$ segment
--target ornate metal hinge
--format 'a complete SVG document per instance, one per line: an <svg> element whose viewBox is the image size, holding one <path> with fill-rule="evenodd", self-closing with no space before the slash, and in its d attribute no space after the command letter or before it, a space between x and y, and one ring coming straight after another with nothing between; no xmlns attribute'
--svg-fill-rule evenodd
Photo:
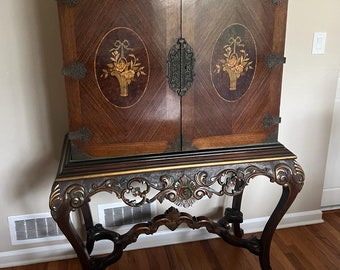
<svg viewBox="0 0 340 270"><path fill-rule="evenodd" d="M273 132L272 131L264 141L264 143L272 143L277 142L278 138L278 128L276 128Z"/></svg>
<svg viewBox="0 0 340 270"><path fill-rule="evenodd" d="M75 79L79 80L83 79L86 75L87 74L87 70L84 64L78 61L76 61L65 67L63 67L62 71L62 75L74 78Z"/></svg>
<svg viewBox="0 0 340 270"><path fill-rule="evenodd" d="M269 55L266 60L267 66L271 69L277 65L280 64L282 64L286 63L286 58L284 57L279 57L272 53L272 54Z"/></svg>
<svg viewBox="0 0 340 270"><path fill-rule="evenodd" d="M168 55L168 82L170 87L173 91L177 92L179 96L184 96L186 92L191 86L193 82L194 72L194 57L193 50L184 38L179 38L176 44L173 46L171 48Z"/></svg>
<svg viewBox="0 0 340 270"><path fill-rule="evenodd" d="M59 3L66 4L72 7L77 5L80 1L81 0L55 0Z"/></svg>
<svg viewBox="0 0 340 270"><path fill-rule="evenodd" d="M271 115L267 114L263 119L262 121L263 125L265 128L269 128L274 125L281 123L281 117L275 117Z"/></svg>
<svg viewBox="0 0 340 270"><path fill-rule="evenodd" d="M71 154L72 160L87 160L92 159L92 157L82 151L73 143L69 144L71 145Z"/></svg>
<svg viewBox="0 0 340 270"><path fill-rule="evenodd" d="M78 131L70 132L68 134L68 138L71 140L77 140L81 142L86 142L90 140L92 136L92 134L90 130L86 127L82 127L77 130Z"/></svg>

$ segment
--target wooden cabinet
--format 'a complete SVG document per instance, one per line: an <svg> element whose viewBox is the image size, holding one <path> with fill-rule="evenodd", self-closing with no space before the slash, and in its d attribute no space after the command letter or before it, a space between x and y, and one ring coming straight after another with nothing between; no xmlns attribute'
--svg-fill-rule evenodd
<svg viewBox="0 0 340 270"><path fill-rule="evenodd" d="M82 0L73 6L61 3L59 9L64 57L64 69L69 106L70 137L74 159L135 155L185 151L277 142L283 57L287 0L278 1L192 0L185 1L175 0L160 1L114 0L93 1ZM194 59L188 64L183 62L188 55ZM178 54L172 55L172 50L179 50ZM173 80L182 86L173 86ZM180 87L184 93L177 94ZM184 44L178 45L182 37ZM189 79L182 78L188 74Z"/></svg>
<svg viewBox="0 0 340 270"><path fill-rule="evenodd" d="M49 203L52 215L75 250L84 270L104 269L119 259L127 245L137 240L140 234L153 234L163 225L174 231L181 223L195 229L204 227L230 244L247 249L258 256L262 269L270 269L270 243L276 227L303 186L305 173L296 161L296 156L277 141L278 134L279 114L287 8L287 0L62 0L58 0L64 60L63 72L66 84L69 118L69 132L66 138L59 169L51 191ZM232 207L227 208L218 222L204 216L196 217L173 208L155 217L150 222L137 224L122 236L98 224L94 225L89 204L91 197L101 192L110 192L132 208L147 203L169 201L186 209L204 197L233 195ZM267 177L271 182L282 186L282 194L260 237L243 238L241 203L244 189L252 179L260 175ZM95 244L102 239L112 241L114 247L111 254L97 257L91 255ZM82 214L87 237L83 240L73 224L69 214L76 209Z"/></svg>

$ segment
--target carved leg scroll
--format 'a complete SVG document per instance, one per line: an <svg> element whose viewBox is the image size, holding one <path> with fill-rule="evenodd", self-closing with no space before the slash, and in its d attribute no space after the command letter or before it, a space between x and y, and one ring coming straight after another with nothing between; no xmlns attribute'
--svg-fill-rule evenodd
<svg viewBox="0 0 340 270"><path fill-rule="evenodd" d="M295 160L287 164L278 164L275 168L275 177L274 181L280 185L282 185L282 194L280 199L274 211L270 217L265 227L260 240L262 247L261 251L259 255L260 264L262 269L271 269L270 262L270 247L273 235L277 226L295 199L297 195L301 190L303 186L304 180L304 173L301 167Z"/></svg>
<svg viewBox="0 0 340 270"><path fill-rule="evenodd" d="M70 219L70 213L72 210L70 199L67 191L66 190L63 196L59 183L55 183L50 197L50 207L52 216L65 236L73 247L81 263L84 270L91 270L90 257L88 251L81 238ZM77 203L76 200L72 203Z"/></svg>
<svg viewBox="0 0 340 270"><path fill-rule="evenodd" d="M52 188L52 191L50 197L50 207L52 216L65 236L73 247L80 261L83 270L103 270L108 266L119 260L122 255L125 246L118 242L119 238L119 234L105 229L99 224L94 226L91 211L89 204L90 196L97 192L89 193L90 188L80 183L67 185L67 183L58 183L56 182ZM96 258L90 256L96 241L104 240L104 239L112 241L114 244L114 249L112 253L107 256ZM84 219L87 236L87 240L85 245L70 219L70 213L75 210L81 210Z"/></svg>

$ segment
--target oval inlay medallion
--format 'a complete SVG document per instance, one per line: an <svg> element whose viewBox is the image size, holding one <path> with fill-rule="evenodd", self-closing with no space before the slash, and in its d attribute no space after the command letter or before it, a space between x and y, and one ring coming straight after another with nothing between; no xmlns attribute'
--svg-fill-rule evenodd
<svg viewBox="0 0 340 270"><path fill-rule="evenodd" d="M95 71L97 83L102 93L109 102L118 107L130 107L140 100L144 93L147 87L149 76L149 60L148 53L143 41L137 33L130 28L119 27L111 30L104 36L97 50L95 61Z"/></svg>
<svg viewBox="0 0 340 270"><path fill-rule="evenodd" d="M240 24L232 24L223 31L217 40L215 44L211 62L211 77L213 85L219 96L228 101L234 101L242 97L249 88L254 77L257 58L255 41L249 30L244 26Z"/></svg>

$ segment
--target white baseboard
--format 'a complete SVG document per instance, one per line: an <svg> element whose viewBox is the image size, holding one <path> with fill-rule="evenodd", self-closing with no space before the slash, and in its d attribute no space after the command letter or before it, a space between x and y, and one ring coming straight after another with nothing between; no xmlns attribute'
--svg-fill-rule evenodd
<svg viewBox="0 0 340 270"><path fill-rule="evenodd" d="M32 264L74 258L76 256L70 244L62 244L58 245L55 245L33 248L4 252L0 252L0 268ZM197 230L192 230L185 227L175 231L163 230L151 236L142 235L136 243L129 245L126 250L130 250L175 244L215 238L219 236L208 233L204 228ZM286 214L277 228L284 228L321 223L323 222L321 210L317 210L298 213ZM268 219L268 217L262 217L264 218L246 219L242 225L245 233L252 233L262 231L264 226ZM100 241L96 247L93 254L100 254L107 253L112 251L112 243L108 241Z"/></svg>
<svg viewBox="0 0 340 270"><path fill-rule="evenodd" d="M323 191L321 205L324 208L335 206L337 205L338 207L340 204L340 188L333 188L329 189L324 189Z"/></svg>
<svg viewBox="0 0 340 270"><path fill-rule="evenodd" d="M339 210L340 208L340 204L336 205L326 206L322 206L321 209L322 211L326 211Z"/></svg>

